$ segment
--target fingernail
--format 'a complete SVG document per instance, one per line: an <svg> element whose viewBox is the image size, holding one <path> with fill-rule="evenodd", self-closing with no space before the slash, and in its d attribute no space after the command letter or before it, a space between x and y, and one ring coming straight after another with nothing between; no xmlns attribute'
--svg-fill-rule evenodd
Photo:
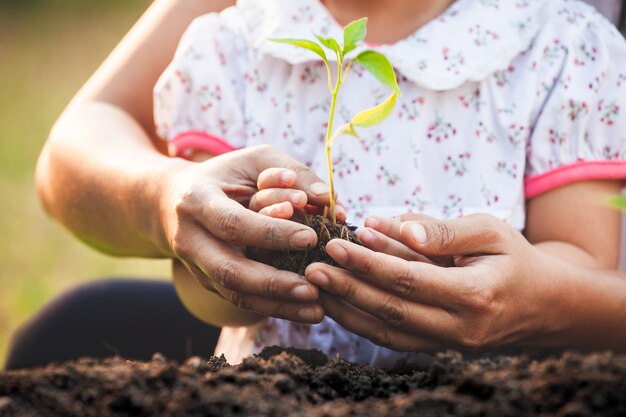
<svg viewBox="0 0 626 417"><path fill-rule="evenodd" d="M272 207L271 210L270 215L274 216L282 214L284 211L284 205L282 204Z"/></svg>
<svg viewBox="0 0 626 417"><path fill-rule="evenodd" d="M427 239L427 237L425 229L421 224L414 222L408 222L406 227L408 228L408 232L412 235L417 242L422 244L426 243Z"/></svg>
<svg viewBox="0 0 626 417"><path fill-rule="evenodd" d="M365 220L365 226L373 228L377 228L380 224L380 221L375 217L371 217Z"/></svg>
<svg viewBox="0 0 626 417"><path fill-rule="evenodd" d="M311 231L307 230L301 230L292 235L291 240L291 244L296 248L300 248L304 249L311 245L315 244L316 238L315 233Z"/></svg>
<svg viewBox="0 0 626 417"><path fill-rule="evenodd" d="M318 195L329 194L329 186L321 182L316 182L318 183L314 183L310 186L310 190L312 194Z"/></svg>
<svg viewBox="0 0 626 417"><path fill-rule="evenodd" d="M329 279L327 275L323 272L318 270L314 272L307 276L307 279L312 283L324 289L329 287Z"/></svg>
<svg viewBox="0 0 626 417"><path fill-rule="evenodd" d="M312 291L309 287L308 285L300 285L296 287L290 292L293 297L303 301L309 301L312 297L311 298Z"/></svg>
<svg viewBox="0 0 626 417"><path fill-rule="evenodd" d="M290 194L289 199L293 204L300 205L305 203L306 201L306 195L302 193L298 192L295 192Z"/></svg>
<svg viewBox="0 0 626 417"><path fill-rule="evenodd" d="M280 174L280 178L282 182L289 183L296 179L296 174L292 171L285 171Z"/></svg>
<svg viewBox="0 0 626 417"><path fill-rule="evenodd" d="M298 317L304 321L308 322L312 322L316 321L318 317L317 310L316 308L312 307L307 307L300 309L297 313Z"/></svg>
<svg viewBox="0 0 626 417"><path fill-rule="evenodd" d="M369 230L368 229L364 229L358 234L359 239L365 243L371 242L373 241L375 237L373 233Z"/></svg>
<svg viewBox="0 0 626 417"><path fill-rule="evenodd" d="M337 262L342 263L347 259L348 255L347 251L343 245L339 243L335 243L326 245L326 249L330 256Z"/></svg>

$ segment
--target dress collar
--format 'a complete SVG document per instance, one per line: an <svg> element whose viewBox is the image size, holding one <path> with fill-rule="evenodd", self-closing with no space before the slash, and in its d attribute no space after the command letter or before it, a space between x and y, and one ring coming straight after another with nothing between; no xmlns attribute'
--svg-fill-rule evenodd
<svg viewBox="0 0 626 417"><path fill-rule="evenodd" d="M361 49L374 49L385 54L396 69L411 81L425 88L436 90L447 90L455 88L468 81L480 81L495 72L505 69L515 57L527 49L557 3L563 0L456 0L445 12L407 37L393 44L373 46L362 46ZM314 33L341 39L342 28L318 0L239 0L237 7L244 17L253 47L263 54L268 54L293 64L316 60L315 55L306 50L269 41L271 37L307 38L311 39ZM335 59L332 54L328 54L329 61Z"/></svg>

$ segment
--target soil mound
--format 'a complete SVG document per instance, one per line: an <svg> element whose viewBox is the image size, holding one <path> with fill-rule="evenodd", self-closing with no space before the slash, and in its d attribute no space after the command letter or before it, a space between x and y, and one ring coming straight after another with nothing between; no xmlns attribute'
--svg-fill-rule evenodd
<svg viewBox="0 0 626 417"><path fill-rule="evenodd" d="M208 360L194 357L179 365L157 354L148 362L132 362L117 358L102 360L85 359L38 369L0 373L0 416L100 416L353 416L437 416L448 415L471 416L518 416L545 415L568 416L626 416L626 356L607 353L580 354L567 352L559 356L540 358L524 355L502 355L489 358L469 359L454 351L436 355L430 363L419 367L404 365L388 370L350 363L336 358L327 358L319 352L277 348L270 348L258 356L248 358L240 365L230 366L224 358L213 357Z"/></svg>
<svg viewBox="0 0 626 417"><path fill-rule="evenodd" d="M339 266L326 252L325 248L327 243L334 238L344 239L361 245L361 243L355 232L357 228L346 223L337 222L334 226L329 219L320 215L305 215L303 219L297 221L312 228L317 232L318 240L316 247L311 247L304 251L286 251L276 254L273 259L272 265L278 269L286 270L303 275L306 268L309 264L317 262L323 262L335 266Z"/></svg>

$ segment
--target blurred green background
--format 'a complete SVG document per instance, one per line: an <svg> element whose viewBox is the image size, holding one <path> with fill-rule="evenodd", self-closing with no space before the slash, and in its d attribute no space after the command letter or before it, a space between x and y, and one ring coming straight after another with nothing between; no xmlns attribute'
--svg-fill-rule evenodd
<svg viewBox="0 0 626 417"><path fill-rule="evenodd" d="M0 198L2 210L0 216L0 368L3 367L7 346L11 333L49 299L72 286L100 277L123 276L168 277L169 262L112 258L99 254L78 241L59 225L47 217L39 206L34 187L34 171L37 158L53 123L70 99L151 2L146 0L0 0Z"/></svg>

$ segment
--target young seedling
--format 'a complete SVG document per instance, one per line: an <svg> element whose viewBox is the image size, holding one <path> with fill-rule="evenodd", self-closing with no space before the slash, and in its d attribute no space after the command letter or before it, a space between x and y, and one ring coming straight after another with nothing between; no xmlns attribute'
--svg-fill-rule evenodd
<svg viewBox="0 0 626 417"><path fill-rule="evenodd" d="M336 225L335 208L335 194L331 153L332 146L337 138L345 134L359 138L354 127L371 127L383 121L392 111L395 105L397 97L400 93L394 71L388 59L381 53L371 50L366 50L359 53L353 58L348 58L349 54L357 49L366 36L367 17L348 23L343 32L343 47L334 38L325 38L319 35L314 35L318 42L306 39L278 38L270 39L273 41L292 45L306 49L318 55L326 65L328 80L328 86L331 96L331 104L328 122L325 145L329 179L330 193L330 217L333 225ZM333 125L337 100L340 88L345 81L351 66L355 62L359 63L383 84L393 90L388 98L376 106L358 113L348 122L339 127L333 133ZM334 53L337 61L337 76L333 83L331 68L324 47Z"/></svg>

